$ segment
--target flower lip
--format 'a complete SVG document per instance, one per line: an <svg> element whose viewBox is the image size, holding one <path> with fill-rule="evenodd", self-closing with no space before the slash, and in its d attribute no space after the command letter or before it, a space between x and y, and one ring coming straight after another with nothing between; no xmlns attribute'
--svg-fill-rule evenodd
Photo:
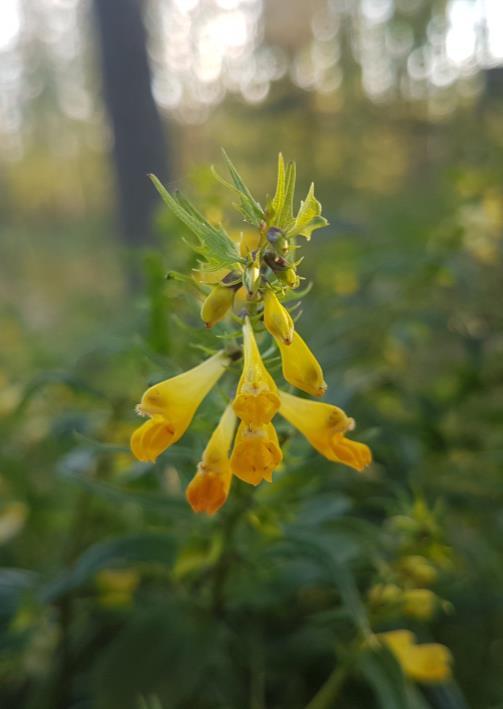
<svg viewBox="0 0 503 709"><path fill-rule="evenodd" d="M281 407L280 414L303 434L312 446L326 458L335 462L341 462L361 472L372 460L370 448L364 444L345 437L345 433L353 429L355 424L354 420L346 415L343 410L335 406L322 402L307 400L284 392L280 392Z"/></svg>
<svg viewBox="0 0 503 709"><path fill-rule="evenodd" d="M272 483L272 473L282 460L282 454L274 426L270 423L254 428L242 421L238 429L231 458L231 468L234 475L249 484L257 485L264 480Z"/></svg>

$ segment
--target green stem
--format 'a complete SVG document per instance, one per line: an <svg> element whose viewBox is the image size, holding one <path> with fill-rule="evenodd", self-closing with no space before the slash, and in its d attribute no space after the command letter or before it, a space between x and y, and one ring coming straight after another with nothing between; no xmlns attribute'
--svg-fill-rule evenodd
<svg viewBox="0 0 503 709"><path fill-rule="evenodd" d="M334 704L347 677L349 668L347 665L341 665L334 669L325 682L312 699L307 705L305 709L333 709Z"/></svg>
<svg viewBox="0 0 503 709"><path fill-rule="evenodd" d="M350 651L331 673L315 695L304 709L333 709L335 702L338 698L341 690L360 651L360 644L358 643L356 649Z"/></svg>

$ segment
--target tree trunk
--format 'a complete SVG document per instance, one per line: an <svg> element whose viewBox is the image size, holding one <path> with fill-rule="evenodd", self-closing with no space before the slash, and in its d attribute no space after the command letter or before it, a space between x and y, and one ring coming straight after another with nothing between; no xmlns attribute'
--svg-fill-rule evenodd
<svg viewBox="0 0 503 709"><path fill-rule="evenodd" d="M104 96L114 139L113 154L116 175L119 219L124 242L129 247L141 246L149 242L151 235L151 219L153 207L157 202L157 196L146 174L154 173L162 180L168 179L168 162L166 142L158 110L151 91L151 72L148 58L146 32L142 16L143 0L93 0L101 54Z"/></svg>

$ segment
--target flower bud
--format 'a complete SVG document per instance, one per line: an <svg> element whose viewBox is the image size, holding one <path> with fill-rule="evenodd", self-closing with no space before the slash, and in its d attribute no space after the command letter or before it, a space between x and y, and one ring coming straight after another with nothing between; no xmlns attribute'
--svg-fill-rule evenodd
<svg viewBox="0 0 503 709"><path fill-rule="evenodd" d="M243 280L243 282L247 290L249 295L255 294L260 276L260 271L259 267L255 263L245 269Z"/></svg>
<svg viewBox="0 0 503 709"><path fill-rule="evenodd" d="M271 244L275 246L284 236L284 232L280 228L272 226L267 232L267 239Z"/></svg>
<svg viewBox="0 0 503 709"><path fill-rule="evenodd" d="M286 345L291 345L294 331L294 323L288 311L279 301L272 289L268 288L264 294L264 324L267 330L274 338L278 338Z"/></svg>
<svg viewBox="0 0 503 709"><path fill-rule="evenodd" d="M221 285L216 285L211 291L204 301L201 308L201 318L207 327L210 328L214 325L222 320L231 306L234 298L234 289Z"/></svg>
<svg viewBox="0 0 503 709"><path fill-rule="evenodd" d="M393 605L395 605L401 600L402 592L398 586L394 584L386 583L387 584L379 583L369 589L368 597L370 604L375 607Z"/></svg>
<svg viewBox="0 0 503 709"><path fill-rule="evenodd" d="M401 572L421 586L428 586L434 583L437 578L437 572L434 566L424 557L417 555L410 555L402 559L399 566Z"/></svg>
<svg viewBox="0 0 503 709"><path fill-rule="evenodd" d="M232 307L234 314L240 317L244 317L248 312L248 292L245 286L241 286L235 293Z"/></svg>
<svg viewBox="0 0 503 709"><path fill-rule="evenodd" d="M300 280L296 273L294 268L291 267L286 270L278 273L278 278L292 288L297 288L300 283Z"/></svg>
<svg viewBox="0 0 503 709"><path fill-rule="evenodd" d="M279 256L272 252L265 252L263 259L272 271L276 273L282 271L286 271L290 266L287 260L280 256Z"/></svg>
<svg viewBox="0 0 503 709"><path fill-rule="evenodd" d="M404 614L412 618L422 621L430 620L433 616L438 606L438 598L433 592L427 589L408 589L403 592L402 602Z"/></svg>

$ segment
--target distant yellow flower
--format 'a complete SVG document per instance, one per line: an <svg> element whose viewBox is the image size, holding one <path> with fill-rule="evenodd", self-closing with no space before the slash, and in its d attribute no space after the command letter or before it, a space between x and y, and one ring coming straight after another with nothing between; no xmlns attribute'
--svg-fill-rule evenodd
<svg viewBox="0 0 503 709"><path fill-rule="evenodd" d="M145 392L137 409L138 413L149 416L149 420L133 432L130 443L133 454L141 461L155 461L158 455L180 439L189 426L197 409L204 398L225 371L228 361L224 352L220 352L188 371L152 386Z"/></svg>
<svg viewBox="0 0 503 709"><path fill-rule="evenodd" d="M234 296L234 288L219 284L214 286L203 302L201 308L201 318L207 327L210 328L223 319L233 304Z"/></svg>
<svg viewBox="0 0 503 709"><path fill-rule="evenodd" d="M438 575L437 571L431 562L427 559L418 555L409 555L401 559L399 566L399 571L406 576L412 578L418 585L425 586L433 584L436 580Z"/></svg>
<svg viewBox="0 0 503 709"><path fill-rule="evenodd" d="M383 644L387 646L397 659L406 675L417 682L426 683L440 683L448 681L451 677L452 656L448 648L441 644L436 643L416 644L416 639L413 633L407 630L395 630L383 633L377 636Z"/></svg>
<svg viewBox="0 0 503 709"><path fill-rule="evenodd" d="M264 424L256 428L248 426L245 422L241 422L237 432L231 457L231 468L233 473L242 480L253 485L258 485L263 479L272 482L272 473L282 460L282 454L274 426L270 423Z"/></svg>
<svg viewBox="0 0 503 709"><path fill-rule="evenodd" d="M371 452L367 445L346 438L344 434L354 428L354 420L350 418L339 408L329 404L303 399L280 391L280 414L304 435L312 446L331 461L343 463L359 471L363 470L372 460Z"/></svg>
<svg viewBox="0 0 503 709"><path fill-rule="evenodd" d="M307 345L298 333L294 331L291 344L287 345L281 339L277 338L276 341L280 350L282 362L283 375L286 381L292 385L314 396L321 396L325 393L327 386L324 380L323 372L319 363Z"/></svg>
<svg viewBox="0 0 503 709"><path fill-rule="evenodd" d="M196 474L187 487L186 496L194 512L205 512L211 516L225 503L230 489L232 474L228 455L234 433L236 422L236 417L231 405L229 404L221 418L208 443L200 461Z"/></svg>
<svg viewBox="0 0 503 709"><path fill-rule="evenodd" d="M291 345L294 333L294 324L289 312L280 302L271 288L267 288L263 296L264 304L264 324L266 329L275 339L279 340L285 345Z"/></svg>
<svg viewBox="0 0 503 709"><path fill-rule="evenodd" d="M99 592L99 603L104 606L109 607L127 607L132 605L134 593L140 582L140 574L134 569L102 569L96 575L96 582Z"/></svg>
<svg viewBox="0 0 503 709"><path fill-rule="evenodd" d="M435 593L428 589L415 588L415 589L405 589L402 596L403 610L404 614L415 619L425 621L432 618L439 605L439 600Z"/></svg>
<svg viewBox="0 0 503 709"><path fill-rule="evenodd" d="M253 426L259 426L270 422L277 411L280 403L276 384L264 365L254 337L253 328L247 316L243 326L243 344L244 360L242 374L237 388L236 397L233 404L235 413L245 422Z"/></svg>

